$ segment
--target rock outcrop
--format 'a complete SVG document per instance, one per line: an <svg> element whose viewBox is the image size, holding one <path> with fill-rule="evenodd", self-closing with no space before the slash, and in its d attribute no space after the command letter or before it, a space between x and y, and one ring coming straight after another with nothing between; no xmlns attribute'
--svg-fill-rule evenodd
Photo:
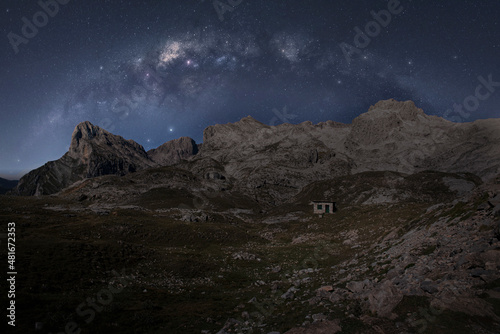
<svg viewBox="0 0 500 334"><path fill-rule="evenodd" d="M160 165L164 166L173 165L198 153L198 146L195 141L191 138L187 137L181 137L181 138L172 140L167 142L155 149L152 149L147 152L149 158Z"/></svg>

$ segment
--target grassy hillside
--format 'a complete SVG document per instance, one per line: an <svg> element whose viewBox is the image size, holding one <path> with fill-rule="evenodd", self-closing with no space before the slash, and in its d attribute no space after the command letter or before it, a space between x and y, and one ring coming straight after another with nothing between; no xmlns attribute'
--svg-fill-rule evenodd
<svg viewBox="0 0 500 334"><path fill-rule="evenodd" d="M3 196L0 200L0 218L4 224L9 221L16 221L18 279L17 294L19 334L34 332L36 322L43 323L43 332L59 333L72 320L86 333L216 333L224 327L227 333L253 333L284 332L320 317L336 321L342 328L342 333L376 333L378 327L385 333L418 332L419 328L411 318L430 306L430 298L424 295L405 296L395 309L396 320L376 317L365 309L363 300L351 299L340 302L318 297L317 288L328 285L340 291L354 281L387 279L398 265L404 264L408 271L420 268L419 263L401 262L407 258L396 251L398 247L412 242L411 233L430 233L421 243L409 250L407 254L418 254L407 261L434 256L440 248L431 239L437 239L440 223L453 228L477 218L477 210L488 199L479 192L467 202L453 202L457 195L443 184L443 177L451 177L471 183L480 184L472 175L452 175L428 172L410 176L379 172L369 173L312 184L285 205L269 210L261 210L242 194L230 196L223 192L202 198L209 202L199 207L181 207L181 203L203 197L192 191L159 188L128 198L129 205L96 207L95 202L75 201L56 196L37 198ZM443 311L427 324L424 333L471 333L477 328L494 332L499 324L495 318L474 316L462 311ZM321 217L312 214L309 199L334 198L339 204L339 212ZM96 299L102 290L117 291L107 305L98 304L94 319L78 314L77 308L84 303L80 311L89 309L87 298ZM480 238L494 234L494 225L485 224L470 233ZM492 292L481 297L500 316L498 299ZM210 218L190 221L181 218L188 213L195 215L202 213ZM488 282L487 291L498 291L500 280Z"/></svg>

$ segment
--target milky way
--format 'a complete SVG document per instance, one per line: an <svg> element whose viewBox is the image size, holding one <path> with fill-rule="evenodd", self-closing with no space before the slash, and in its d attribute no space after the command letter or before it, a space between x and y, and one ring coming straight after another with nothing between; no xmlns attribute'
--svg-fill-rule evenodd
<svg viewBox="0 0 500 334"><path fill-rule="evenodd" d="M43 1L45 8L35 2L7 0L2 2L1 27L5 36L1 54L2 77L0 91L2 104L0 176L15 177L50 160L58 159L67 149L73 127L80 122L87 120L124 137L134 139L148 149L180 136L190 136L200 143L203 129L209 125L237 121L248 114L269 125L330 120L349 122L379 100L390 98L413 100L428 113L463 122L498 116L500 97L498 62L500 54L500 31L497 21L500 5L497 1L441 1L437 3L426 1L255 1L246 0L196 1ZM492 76L491 91L483 90L480 99L474 97L477 86ZM35 26L36 34L24 26L27 21Z"/></svg>

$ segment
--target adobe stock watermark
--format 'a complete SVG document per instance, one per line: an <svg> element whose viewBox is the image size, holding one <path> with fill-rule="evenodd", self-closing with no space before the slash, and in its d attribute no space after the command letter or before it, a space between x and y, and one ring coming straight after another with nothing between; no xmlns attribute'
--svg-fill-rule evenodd
<svg viewBox="0 0 500 334"><path fill-rule="evenodd" d="M70 0L39 0L38 4L42 10L38 11L33 15L31 20L23 16L21 20L23 24L21 28L21 35L15 33L11 31L6 35L15 53L18 54L20 45L24 44L28 44L30 39L32 39L38 35L39 29L45 27L49 22L49 17L53 18L60 12L60 5L64 5L68 4Z"/></svg>
<svg viewBox="0 0 500 334"><path fill-rule="evenodd" d="M351 62L355 54L359 55L363 54L361 50L367 48L370 44L373 38L375 38L381 33L382 29L387 27L391 23L393 16L401 13L405 9L400 5L400 1L396 0L389 0L387 10L382 10L378 12L372 11L370 13L374 19L373 21L369 21L364 27L364 31L357 26L354 29L356 34L354 37L354 46L344 42L339 44L339 45L344 55L349 64Z"/></svg>
<svg viewBox="0 0 500 334"><path fill-rule="evenodd" d="M224 16L226 12L231 12L244 1L242 0L214 0L213 2L213 6L217 14L220 21L224 21Z"/></svg>
<svg viewBox="0 0 500 334"><path fill-rule="evenodd" d="M460 122L470 117L470 113L478 110L482 101L484 101L491 97L492 94L496 92L496 87L500 87L500 82L493 81L492 74L489 74L486 80L482 75L477 78L480 83L476 88L473 94L469 95L463 100L462 104L453 104L453 112L451 109L447 109L442 117L450 121L456 122ZM456 113L456 116L448 117L452 112Z"/></svg>
<svg viewBox="0 0 500 334"><path fill-rule="evenodd" d="M280 120L283 124L288 123L292 120L298 117L298 115L288 112L287 106L284 106L281 111L276 108L271 109L274 115L269 121L269 126L274 127ZM275 131L269 127L265 127L256 133L259 142L263 141L270 138L275 135Z"/></svg>
<svg viewBox="0 0 500 334"><path fill-rule="evenodd" d="M147 66L148 73L146 80L142 81L142 85L134 85L129 94L124 94L114 100L111 106L111 111L118 116L120 120L125 120L130 114L132 112L138 108L141 102L145 101L149 94L152 93L160 100L169 92L163 91L161 97L156 91L157 86L163 83L166 76L167 78L166 67L158 66L154 68ZM99 122L100 126L111 132L115 129L113 122L108 116Z"/></svg>
<svg viewBox="0 0 500 334"><path fill-rule="evenodd" d="M287 106L285 106L282 110L281 112L275 108L273 108L272 112L273 112L275 116L270 120L270 126L274 126L277 121L280 120L284 123L290 123L290 120L296 119L297 115L287 113Z"/></svg>
<svg viewBox="0 0 500 334"><path fill-rule="evenodd" d="M122 269L122 273L119 273L114 270L112 272L115 277L114 278L121 284L117 286L113 286L110 282L108 287L100 290L93 296L88 298L76 307L75 312L79 317L84 318L83 321L87 324L91 323L96 317L96 313L100 313L104 311L104 307L112 303L115 295L123 291L123 289L129 285L133 278L134 277L125 275L125 269ZM64 331L59 332L56 334L79 334L83 331L76 321L72 320L65 324Z"/></svg>

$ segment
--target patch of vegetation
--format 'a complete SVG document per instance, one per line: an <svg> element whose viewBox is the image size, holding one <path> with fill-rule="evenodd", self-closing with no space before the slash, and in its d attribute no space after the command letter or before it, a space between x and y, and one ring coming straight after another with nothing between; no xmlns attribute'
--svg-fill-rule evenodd
<svg viewBox="0 0 500 334"><path fill-rule="evenodd" d="M359 333L367 330L371 327L369 327L360 320L356 318L345 318L341 320L340 325L342 329L341 333L350 334Z"/></svg>
<svg viewBox="0 0 500 334"><path fill-rule="evenodd" d="M443 212L440 216L441 217L439 218L444 217L448 218L448 222L456 218L459 218L470 212L471 209L466 202L458 202L458 203L454 205L451 209L448 210Z"/></svg>
<svg viewBox="0 0 500 334"><path fill-rule="evenodd" d="M481 285L477 285L476 288L489 290L490 289L500 289L500 279L498 279L491 282L482 284Z"/></svg>
<svg viewBox="0 0 500 334"><path fill-rule="evenodd" d="M480 233L481 232L491 231L492 229L492 227L487 225L481 225L479 229Z"/></svg>
<svg viewBox="0 0 500 334"><path fill-rule="evenodd" d="M493 320L486 317L473 316L459 312L453 312L445 309L435 316L435 321L427 321L427 325L423 333L429 334L434 333L452 334L456 333L461 334L466 334L476 332L477 328L474 324L481 324L482 328L494 332L498 329Z"/></svg>
<svg viewBox="0 0 500 334"><path fill-rule="evenodd" d="M428 308L430 306L428 297L424 296L411 296L405 295L401 301L393 311L400 316L398 320L402 321L406 318L408 313L416 312L420 308Z"/></svg>

